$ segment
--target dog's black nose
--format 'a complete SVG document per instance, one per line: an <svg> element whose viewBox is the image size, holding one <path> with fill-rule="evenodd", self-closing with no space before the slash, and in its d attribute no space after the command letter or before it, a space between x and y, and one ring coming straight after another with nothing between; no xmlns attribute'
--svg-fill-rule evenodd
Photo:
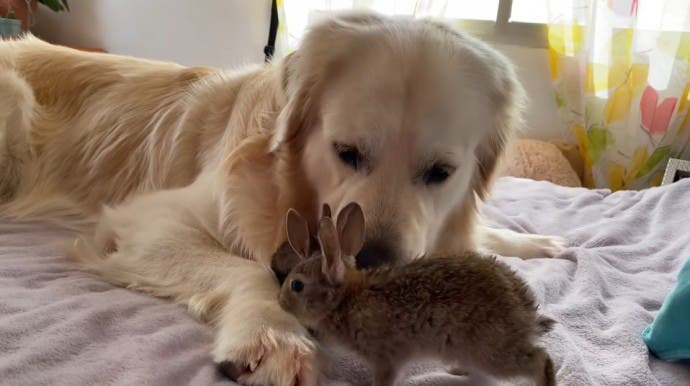
<svg viewBox="0 0 690 386"><path fill-rule="evenodd" d="M381 242L367 242L356 257L357 268L368 268L380 266L392 263L395 261L396 255L394 249Z"/></svg>

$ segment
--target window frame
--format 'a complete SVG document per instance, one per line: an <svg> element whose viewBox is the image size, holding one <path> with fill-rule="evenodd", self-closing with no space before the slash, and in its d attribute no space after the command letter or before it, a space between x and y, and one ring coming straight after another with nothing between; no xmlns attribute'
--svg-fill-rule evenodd
<svg viewBox="0 0 690 386"><path fill-rule="evenodd" d="M498 8L496 17L494 21L488 20L464 19L448 19L448 22L453 26L472 35L492 43L523 46L533 48L548 48L547 25L539 23L511 22L510 19L513 0L499 0Z"/></svg>

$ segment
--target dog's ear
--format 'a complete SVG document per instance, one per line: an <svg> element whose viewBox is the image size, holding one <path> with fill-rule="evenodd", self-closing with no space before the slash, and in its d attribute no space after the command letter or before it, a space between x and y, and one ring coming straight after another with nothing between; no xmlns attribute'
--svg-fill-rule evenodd
<svg viewBox="0 0 690 386"><path fill-rule="evenodd" d="M492 179L504 152L507 142L521 129L523 124L522 115L527 98L523 88L519 81L511 62L499 53L488 48L489 54L482 59L487 76L486 88L489 93L489 101L492 105L493 118L489 126L485 129L485 133L475 151L475 157L477 161L477 168L473 177L472 188L480 199L484 199L490 190Z"/></svg>
<svg viewBox="0 0 690 386"><path fill-rule="evenodd" d="M307 258L310 253L310 238L307 221L295 210L291 208L288 211L286 218L286 226L288 242L296 254L303 259Z"/></svg>
<svg viewBox="0 0 690 386"><path fill-rule="evenodd" d="M476 158L478 162L478 168L474 180L474 190L480 199L484 199L488 193L493 176L502 157L507 143L523 126L523 115L527 100L527 96L519 80L512 63L500 53L494 52L487 66L490 74L489 81L490 102L494 105L494 114L493 125L476 150Z"/></svg>
<svg viewBox="0 0 690 386"><path fill-rule="evenodd" d="M475 151L475 157L477 161L477 168L472 179L472 188L479 198L481 200L485 199L490 190L494 173L497 168L497 165L505 147L506 141L501 131L484 139L479 145Z"/></svg>
<svg viewBox="0 0 690 386"><path fill-rule="evenodd" d="M271 143L270 150L275 151L283 144L291 141L296 138L302 127L307 125L306 121L310 110L310 103L309 96L313 91L313 85L307 84L307 80L299 76L299 63L301 60L299 51L295 51L287 55L280 63L281 85L286 103L278 117L276 124L275 133Z"/></svg>
<svg viewBox="0 0 690 386"><path fill-rule="evenodd" d="M365 226L365 219L361 206L356 203L352 202L342 209L338 215L337 222L337 230L343 258L351 259L348 264L354 265L354 259L352 259L362 248L364 242Z"/></svg>
<svg viewBox="0 0 690 386"><path fill-rule="evenodd" d="M353 36L360 34L372 26L382 23L385 19L381 16L371 13L353 12L339 15L338 17L327 19L311 27L305 36L299 48L282 59L280 63L281 82L286 100L286 104L278 118L274 136L271 145L271 151L276 151L282 144L291 143L302 134L303 129L311 127L317 118L315 112L324 86L341 67L342 63L352 59L352 54L354 41Z"/></svg>
<svg viewBox="0 0 690 386"><path fill-rule="evenodd" d="M513 71L511 65L506 64L505 73L498 75L497 85L492 91L491 99L495 107L494 112L493 127L488 128L487 132L475 150L475 156L477 163L476 169L472 181L472 188L479 198L483 200L487 195L491 187L492 180L507 143L522 125L522 113L525 97L524 92Z"/></svg>
<svg viewBox="0 0 690 386"><path fill-rule="evenodd" d="M286 99L290 97L289 96L291 91L290 87L294 85L294 81L296 56L296 50L288 54L281 60L279 64L281 87Z"/></svg>
<svg viewBox="0 0 690 386"><path fill-rule="evenodd" d="M323 256L322 259L322 271L332 284L340 283L344 280L345 268L336 228L332 218L323 217L319 223L318 237Z"/></svg>

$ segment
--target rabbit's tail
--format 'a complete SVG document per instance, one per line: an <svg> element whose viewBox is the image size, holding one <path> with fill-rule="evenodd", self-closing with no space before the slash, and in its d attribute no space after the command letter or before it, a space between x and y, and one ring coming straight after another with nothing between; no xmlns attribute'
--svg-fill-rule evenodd
<svg viewBox="0 0 690 386"><path fill-rule="evenodd" d="M553 326L557 322L553 319L543 315L539 315L537 318L537 331L539 335L543 335L552 330Z"/></svg>

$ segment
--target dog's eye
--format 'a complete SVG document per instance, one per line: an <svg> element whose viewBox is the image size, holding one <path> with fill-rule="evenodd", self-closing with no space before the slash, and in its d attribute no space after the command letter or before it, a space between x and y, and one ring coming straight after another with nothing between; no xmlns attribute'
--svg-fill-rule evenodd
<svg viewBox="0 0 690 386"><path fill-rule="evenodd" d="M363 157L360 151L356 147L352 146L339 144L335 144L334 147L337 154L340 160L345 164L353 169L358 170L363 166Z"/></svg>
<svg viewBox="0 0 690 386"><path fill-rule="evenodd" d="M291 281L290 286L292 291L297 293L301 292L304 288L304 284L301 280L295 279Z"/></svg>
<svg viewBox="0 0 690 386"><path fill-rule="evenodd" d="M436 185L441 184L447 180L453 170L452 168L446 165L438 165L434 165L423 173L423 180L426 185Z"/></svg>

